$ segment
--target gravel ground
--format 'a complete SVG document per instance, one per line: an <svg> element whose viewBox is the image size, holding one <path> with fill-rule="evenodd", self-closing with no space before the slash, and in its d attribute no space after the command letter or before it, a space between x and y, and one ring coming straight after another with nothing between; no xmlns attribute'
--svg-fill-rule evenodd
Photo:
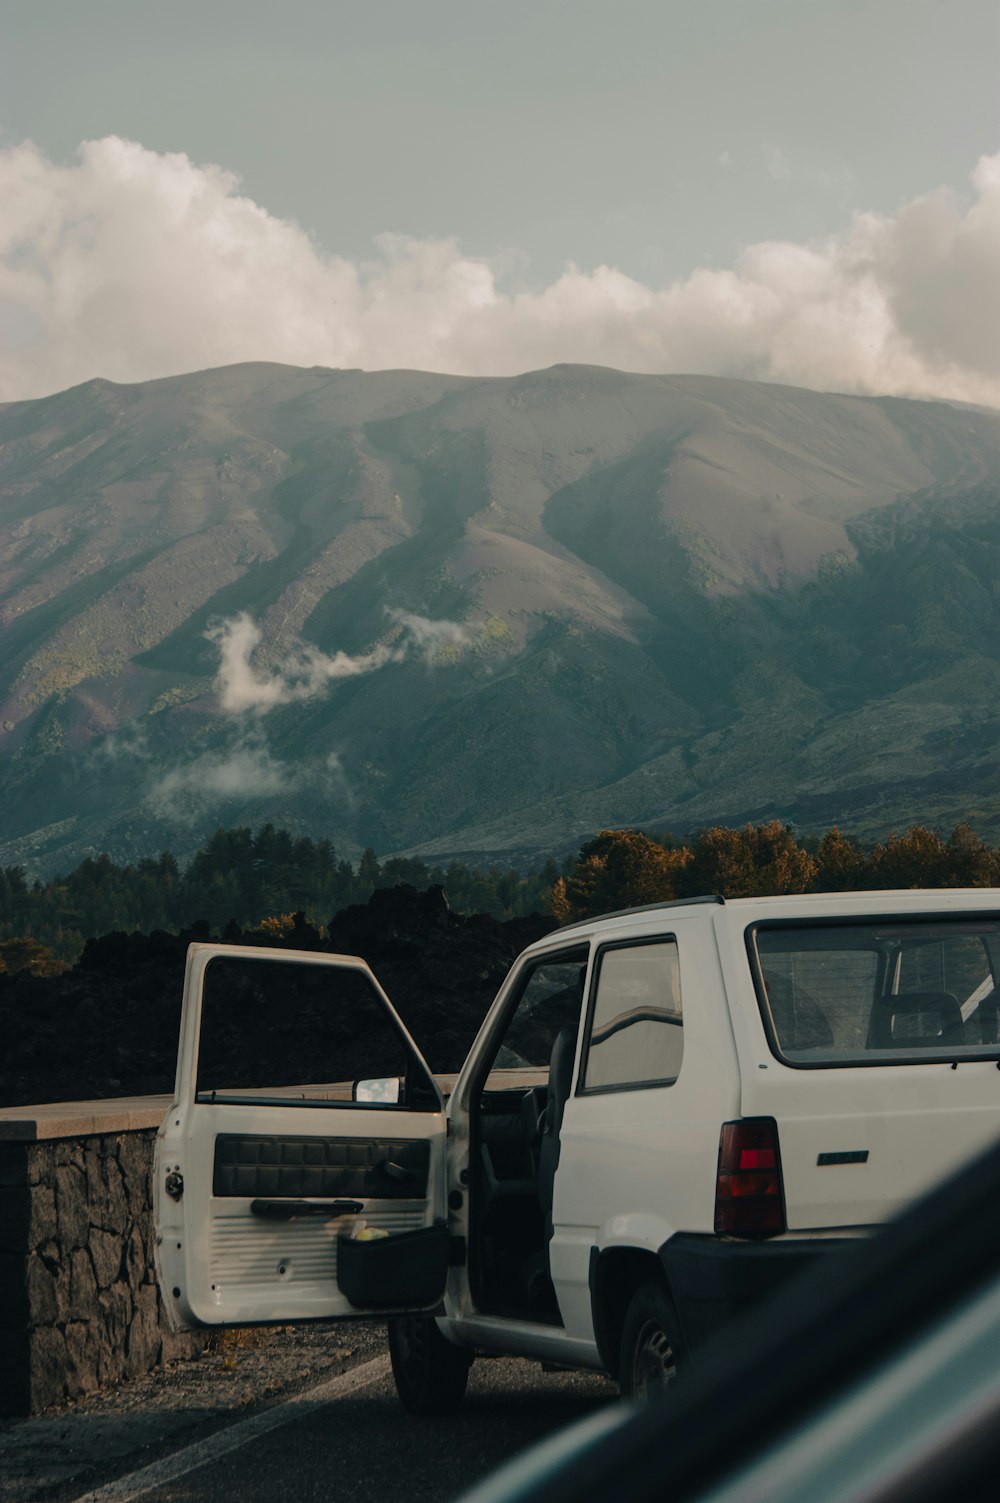
<svg viewBox="0 0 1000 1503"><path fill-rule="evenodd" d="M202 1356L160 1368L130 1383L80 1399L31 1418L0 1420L0 1499L5 1503L29 1503L73 1497L109 1477L139 1466L206 1435L257 1408L280 1401L386 1349L383 1323L352 1322L225 1331Z"/></svg>

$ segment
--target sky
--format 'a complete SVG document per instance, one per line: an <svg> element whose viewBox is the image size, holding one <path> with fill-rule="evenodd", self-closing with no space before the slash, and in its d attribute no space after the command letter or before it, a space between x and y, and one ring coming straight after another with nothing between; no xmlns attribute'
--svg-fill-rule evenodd
<svg viewBox="0 0 1000 1503"><path fill-rule="evenodd" d="M396 366L502 375L563 360L755 377L829 389L1000 402L1000 10L998 0L426 0L172 0L0 0L0 401L39 396L92 377L137 381L246 358L369 368Z"/></svg>

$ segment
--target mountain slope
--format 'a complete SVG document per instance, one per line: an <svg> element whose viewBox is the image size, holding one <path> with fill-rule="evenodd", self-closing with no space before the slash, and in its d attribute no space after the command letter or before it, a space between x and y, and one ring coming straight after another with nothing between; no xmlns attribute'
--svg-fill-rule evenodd
<svg viewBox="0 0 1000 1503"><path fill-rule="evenodd" d="M0 407L0 778L0 861L65 867L98 848L126 856L167 845L185 851L218 823L275 821L358 845L475 855L560 850L606 822L689 829L711 820L778 813L809 827L837 821L868 833L922 815L998 824L994 777L1000 638L1000 414L939 404L841 397L715 378L634 376L592 367L559 367L506 380L288 368L258 363L124 388L99 380L45 400Z"/></svg>

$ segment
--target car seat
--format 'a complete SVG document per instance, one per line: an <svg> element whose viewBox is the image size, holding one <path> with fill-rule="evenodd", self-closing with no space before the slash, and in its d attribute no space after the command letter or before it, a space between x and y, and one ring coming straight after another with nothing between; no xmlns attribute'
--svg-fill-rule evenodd
<svg viewBox="0 0 1000 1503"><path fill-rule="evenodd" d="M960 1006L956 996L949 992L920 991L886 996L877 1001L872 1013L868 1047L873 1049L946 1047L964 1043L964 1025ZM902 1029L897 1030L897 1022L905 1020Z"/></svg>
<svg viewBox="0 0 1000 1503"><path fill-rule="evenodd" d="M538 1195L545 1222L545 1242L547 1247L552 1235L552 1210L555 1173L559 1162L560 1144L559 1136L566 1102L570 1093L578 1032L578 1024L567 1024L558 1031L553 1042L550 1060L545 1110L543 1115L539 1155Z"/></svg>

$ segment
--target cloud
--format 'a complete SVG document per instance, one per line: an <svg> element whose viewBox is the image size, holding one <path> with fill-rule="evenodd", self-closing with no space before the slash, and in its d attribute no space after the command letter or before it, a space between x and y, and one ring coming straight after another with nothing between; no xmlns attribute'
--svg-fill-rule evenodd
<svg viewBox="0 0 1000 1503"><path fill-rule="evenodd" d="M159 817L186 822L196 819L205 809L227 801L255 800L286 794L297 786L302 774L301 769L293 769L275 760L263 740L247 737L226 748L206 753L169 771L153 783L145 801Z"/></svg>
<svg viewBox="0 0 1000 1503"><path fill-rule="evenodd" d="M251 660L262 639L262 632L245 612L211 626L205 635L219 648L220 662L216 682L216 689L222 709L237 714L251 710L262 714L277 706L310 699L320 694L335 680L371 672L400 656L398 649L380 645L367 654L356 657L340 652L330 657L309 644L299 645L278 664L265 670L254 665Z"/></svg>
<svg viewBox="0 0 1000 1503"><path fill-rule="evenodd" d="M227 803L242 805L273 799L288 799L307 791L311 797L320 797L350 808L354 797L346 774L337 753L287 762L274 755L259 724L239 724L224 745L189 758L149 781L145 794L145 804L155 816L181 824L193 824L207 812L214 812Z"/></svg>
<svg viewBox="0 0 1000 1503"><path fill-rule="evenodd" d="M88 750L86 758L88 766L110 772L123 765L150 760L152 755L146 730L140 721L124 722L120 727L97 740Z"/></svg>
<svg viewBox="0 0 1000 1503"><path fill-rule="evenodd" d="M277 706L308 700L321 695L337 680L373 672L391 662L400 662L414 653L429 663L439 658L445 649L459 647L469 641L469 630L455 622L431 619L398 610L388 613L401 630L392 643L379 643L368 653L356 656L340 652L329 656L312 644L300 643L277 662L264 667L252 660L262 642L262 631L246 612L211 625L205 635L219 648L220 660L215 685L221 708L233 714L254 713L262 716Z"/></svg>
<svg viewBox="0 0 1000 1503"><path fill-rule="evenodd" d="M599 363L637 371L685 371L782 381L822 389L1000 402L1000 154L979 159L966 197L942 189L910 201L894 215L857 213L837 236L807 245L775 240L749 246L730 270L700 269L666 287L652 288L610 266L570 267L541 291L507 293L498 282L498 262L464 255L456 242L383 235L366 264L322 252L297 224L276 218L244 195L234 174L115 137L84 143L70 165L54 164L29 142L0 153L0 400L43 394L98 375L128 382L235 361L265 359L307 365L418 368L472 374L508 374L561 361ZM788 164L773 152L766 160L780 176Z"/></svg>
<svg viewBox="0 0 1000 1503"><path fill-rule="evenodd" d="M355 806L354 790L340 755L335 751L330 751L323 760L322 769L326 782L331 790L339 795L348 810L353 811Z"/></svg>
<svg viewBox="0 0 1000 1503"><path fill-rule="evenodd" d="M463 625L446 619L431 619L400 610L391 610L389 614L409 635L413 650L427 662L431 663L447 655L450 649L461 648L469 643L471 636L469 629Z"/></svg>
<svg viewBox="0 0 1000 1503"><path fill-rule="evenodd" d="M772 145L764 147L765 162L768 174L774 181L787 181L791 175L791 169L787 158L781 149Z"/></svg>

